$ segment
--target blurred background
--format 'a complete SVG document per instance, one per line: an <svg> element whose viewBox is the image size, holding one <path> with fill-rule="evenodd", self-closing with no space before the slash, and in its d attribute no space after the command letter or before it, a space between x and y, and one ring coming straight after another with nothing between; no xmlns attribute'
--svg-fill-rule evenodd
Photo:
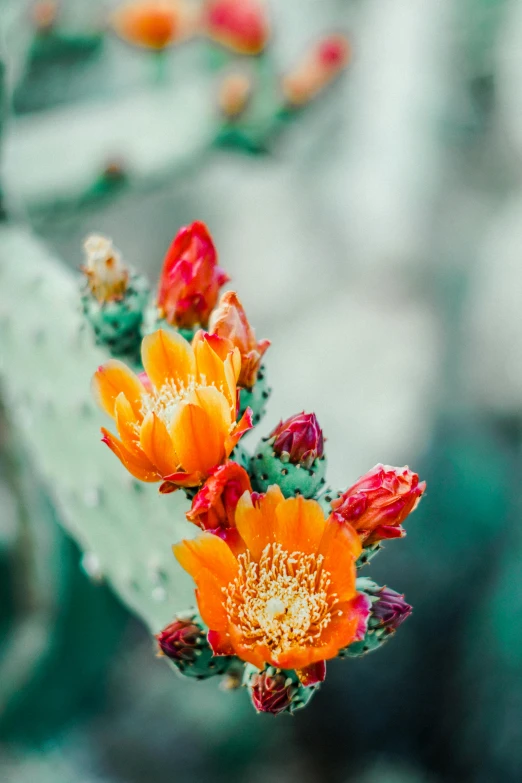
<svg viewBox="0 0 522 783"><path fill-rule="evenodd" d="M0 779L9 783L147 783L152 780L334 783L518 783L522 778L522 547L520 492L522 417L522 4L517 0L275 0L268 3L272 33L261 57L242 57L202 39L180 43L158 54L120 39L108 21L118 2L66 0L56 4L0 1L1 53L5 74L1 186L7 226L22 226L76 274L82 261L82 240L92 230L111 236L129 264L146 273L154 286L167 248L181 224L204 220L259 336L273 341L266 362L273 390L261 434L298 410L315 411L328 440L329 482L344 487L378 462L413 467L428 483L428 492L408 525L407 539L389 543L370 568L372 578L405 594L415 611L396 637L376 655L329 664L327 680L309 707L294 717L255 715L244 692L222 692L216 682L185 682L155 657L149 631L107 586L60 524L60 512L25 452L5 399L0 436ZM334 31L347 34L352 52L345 72L308 106L287 116L278 103L280 79L318 40ZM222 78L238 69L252 80L251 104L243 117L232 118L223 111ZM22 265L0 235L0 264ZM29 306L37 317L38 297Z"/></svg>

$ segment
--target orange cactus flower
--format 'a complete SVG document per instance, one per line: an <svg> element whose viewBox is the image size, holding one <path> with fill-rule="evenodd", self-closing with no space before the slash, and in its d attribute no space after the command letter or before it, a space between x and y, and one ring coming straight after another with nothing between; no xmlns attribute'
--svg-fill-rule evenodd
<svg viewBox="0 0 522 783"><path fill-rule="evenodd" d="M265 4L259 0L207 0L203 12L203 26L208 36L222 45L241 54L256 55L264 50L270 34L270 27Z"/></svg>
<svg viewBox="0 0 522 783"><path fill-rule="evenodd" d="M157 303L161 314L169 323L179 328L190 329L197 325L206 328L210 314L217 302L220 288L229 280L228 275L217 264L217 252L210 234L205 224L198 220L190 225L181 228L171 244L165 258L159 284Z"/></svg>
<svg viewBox="0 0 522 783"><path fill-rule="evenodd" d="M160 51L172 44L186 37L191 31L191 10L182 0L132 0L118 7L112 18L112 24L117 34L128 43L150 49Z"/></svg>
<svg viewBox="0 0 522 783"><path fill-rule="evenodd" d="M296 670L305 682L309 682L310 667L337 655L339 650L364 636L369 612L369 599L355 590L356 561L361 551L360 539L352 527L332 515L326 521L318 502L300 497L285 499L277 485L272 485L263 497L245 491L236 507L235 524L243 542L242 551L234 551L218 536L208 532L174 546L174 554L184 569L190 573L197 585L197 599L202 618L210 629L208 639L216 654L233 654L261 669L266 663L279 668Z"/></svg>
<svg viewBox="0 0 522 783"><path fill-rule="evenodd" d="M145 482L163 481L161 491L171 491L180 487L199 486L214 467L225 461L240 438L251 426L251 410L237 422L236 381L240 367L239 351L230 351L222 343L200 331L195 335L192 345L178 335L159 330L143 338L141 353L147 379L145 383L122 362L111 360L99 368L93 379L93 392L101 408L115 420L119 438L102 428L103 439L132 475Z"/></svg>
<svg viewBox="0 0 522 783"><path fill-rule="evenodd" d="M269 340L262 340L257 342L254 329L250 325L243 307L236 293L231 290L222 295L218 306L211 316L209 326L210 332L230 341L232 347L238 348L241 355L241 370L238 380L238 386L250 389L255 383L263 355L271 344Z"/></svg>

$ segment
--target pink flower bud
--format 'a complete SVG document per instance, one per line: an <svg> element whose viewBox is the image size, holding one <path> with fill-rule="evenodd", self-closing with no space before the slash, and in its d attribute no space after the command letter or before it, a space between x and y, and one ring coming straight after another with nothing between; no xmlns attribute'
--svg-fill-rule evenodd
<svg viewBox="0 0 522 783"><path fill-rule="evenodd" d="M255 383L263 355L270 345L270 341L265 339L258 342L254 331L249 322L244 309L236 293L232 291L227 291L222 295L218 307L212 314L209 325L209 332L229 341L232 348L237 346L241 355L241 369L238 381L238 386L249 389L253 387Z"/></svg>
<svg viewBox="0 0 522 783"><path fill-rule="evenodd" d="M280 671L275 671L269 668L254 675L251 680L251 697L255 708L260 712L265 712L273 714L277 714L281 712L287 711L292 703L292 698L296 689L290 678L284 673Z"/></svg>
<svg viewBox="0 0 522 783"><path fill-rule="evenodd" d="M274 452L282 459L287 458L290 462L310 467L317 458L322 458L324 451L324 441L323 434L316 417L313 413L307 415L303 412L289 418L278 425L270 434L270 438L275 438L273 445Z"/></svg>
<svg viewBox="0 0 522 783"><path fill-rule="evenodd" d="M378 464L331 504L334 511L357 530L366 546L377 542L382 539L402 537L406 534L401 525L408 515L416 508L426 487L426 482L419 483L419 477L407 467L397 468Z"/></svg>
<svg viewBox="0 0 522 783"><path fill-rule="evenodd" d="M156 636L161 652L168 657L176 661L190 663L194 663L197 657L199 648L206 642L206 636L204 630L192 618L188 619L176 619L166 627Z"/></svg>
<svg viewBox="0 0 522 783"><path fill-rule="evenodd" d="M212 310L216 304L220 289L229 279L225 272L217 264L217 254L214 244L206 226L201 222L197 221L179 230L166 255L160 279L157 303L163 317L171 324L179 328L190 329L198 325L206 327Z"/></svg>
<svg viewBox="0 0 522 783"><path fill-rule="evenodd" d="M203 23L209 37L221 44L241 54L258 55L265 47L270 34L270 28L265 3L260 0L207 0L203 13Z"/></svg>
<svg viewBox="0 0 522 783"><path fill-rule="evenodd" d="M372 606L371 612L370 627L376 629L380 629L386 633L393 633L411 613L412 607L405 601L404 596L385 586L379 589L377 593L378 600Z"/></svg>
<svg viewBox="0 0 522 783"><path fill-rule="evenodd" d="M253 89L253 82L251 76L245 72L236 71L226 75L219 86L218 99L219 108L225 117L229 119L236 119L243 113L247 106L251 97Z"/></svg>
<svg viewBox="0 0 522 783"><path fill-rule="evenodd" d="M229 462L214 469L202 488L193 499L191 510L186 513L186 518L204 530L209 530L213 532L235 528L235 511L239 499L246 490L251 491L251 484L248 474L241 466L234 462Z"/></svg>

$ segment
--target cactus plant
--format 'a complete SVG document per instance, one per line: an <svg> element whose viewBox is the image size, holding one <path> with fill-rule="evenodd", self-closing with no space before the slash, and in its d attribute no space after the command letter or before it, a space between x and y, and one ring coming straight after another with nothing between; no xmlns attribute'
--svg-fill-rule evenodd
<svg viewBox="0 0 522 783"><path fill-rule="evenodd" d="M367 580L354 581L363 546L376 547L381 538L403 535L401 524L417 504L425 488L408 468L376 467L344 493L325 494L324 436L314 414L301 413L281 422L249 461L237 441L254 423L251 409L240 414L241 383L249 392L264 377L259 363L270 342L258 342L234 291L224 295L215 311L209 313L225 274L215 266L216 252L206 226L197 223L181 230L168 253L158 297L171 331L159 329L143 337L138 375L120 361L101 362L94 339L83 331L75 302L75 282L26 233L5 227L2 246L6 252L28 260L21 268L2 267L2 290L21 298L37 294L40 302L38 326L9 307L11 298L3 298L0 322L7 347L3 368L13 415L53 491L65 523L89 553L89 559L156 634L160 650L182 675L201 679L229 672L234 682L246 664L255 664L256 673L246 669L245 678L256 708L268 712L294 711L305 705L326 674L325 659L357 655L379 644L400 624L388 613L400 604L400 596ZM113 246L95 239L96 258L86 269L90 299L123 305L131 279ZM186 586L169 555L170 545L183 536L183 516L203 530L203 536L176 544L173 550L182 567L195 579L200 617L196 614L171 616L186 596ZM92 437L94 425L86 373L94 367L93 390L100 407L115 420L119 438L102 426L103 439L129 473L100 449ZM179 333L204 323L209 331L197 330L191 344ZM137 325L150 305L143 294L135 313ZM128 324L122 321L115 328L125 336ZM177 264L186 267L178 283ZM232 453L243 462L244 467L230 459ZM402 620L410 607L403 602ZM150 486L159 482L159 494ZM322 506L313 498L323 495Z"/></svg>

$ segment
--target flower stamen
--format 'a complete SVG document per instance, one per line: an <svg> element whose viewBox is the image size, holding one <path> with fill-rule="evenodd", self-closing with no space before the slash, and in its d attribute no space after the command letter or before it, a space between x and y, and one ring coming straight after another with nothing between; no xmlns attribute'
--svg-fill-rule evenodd
<svg viewBox="0 0 522 783"><path fill-rule="evenodd" d="M226 598L225 603L230 622L239 628L246 647L253 649L257 644L266 645L274 655L281 655L297 645L312 645L319 640L320 636L331 620L332 598L329 588L331 580L330 573L322 568L323 559L321 555L284 551L280 544L270 544L264 549L258 564L252 560L249 552L239 556L239 574L224 590Z"/></svg>

